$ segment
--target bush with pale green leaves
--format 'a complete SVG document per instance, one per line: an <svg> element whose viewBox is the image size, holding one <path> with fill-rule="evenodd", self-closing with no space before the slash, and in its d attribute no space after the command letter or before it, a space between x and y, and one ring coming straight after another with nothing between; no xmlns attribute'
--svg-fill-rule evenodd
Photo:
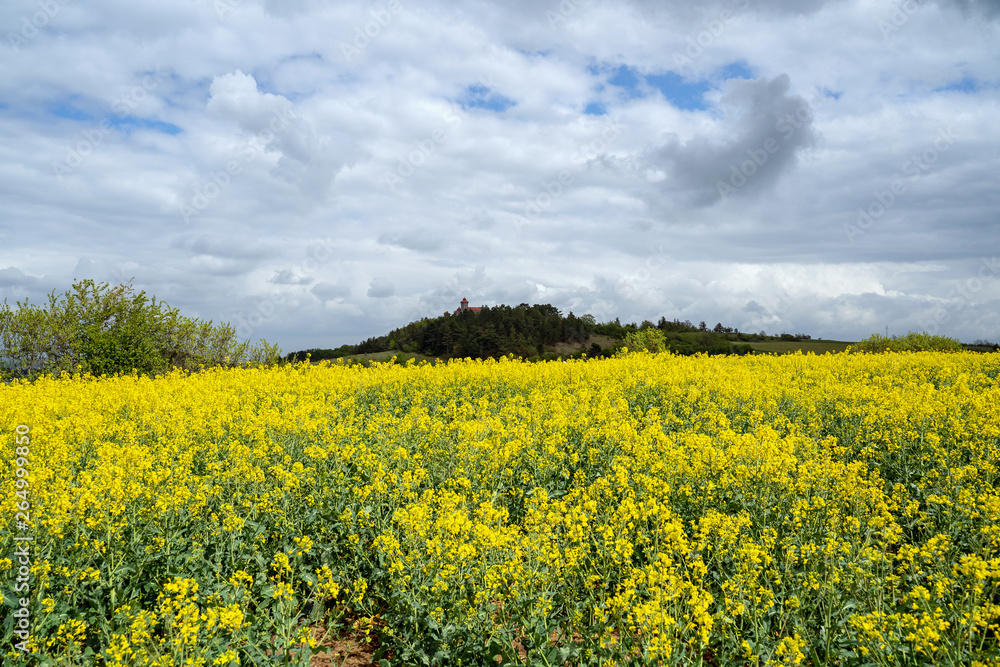
<svg viewBox="0 0 1000 667"><path fill-rule="evenodd" d="M646 328L626 334L624 341L624 345L629 351L638 352L636 351L661 352L667 350L668 346L664 333L658 329L654 328Z"/></svg>
<svg viewBox="0 0 1000 667"><path fill-rule="evenodd" d="M11 306L4 300L0 313L0 376L4 379L33 379L43 374L80 371L96 375L137 372L146 375L164 373L175 367L188 370L217 366L271 365L280 361L280 348L262 340L255 344L239 341L234 326L185 317L165 303L125 285L118 286L82 279L61 295L51 292L46 306L35 306L26 299Z"/></svg>

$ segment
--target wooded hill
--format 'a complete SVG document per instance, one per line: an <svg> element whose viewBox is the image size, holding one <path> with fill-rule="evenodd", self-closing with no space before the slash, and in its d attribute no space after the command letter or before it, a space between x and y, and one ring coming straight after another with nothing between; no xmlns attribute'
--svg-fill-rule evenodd
<svg viewBox="0 0 1000 667"><path fill-rule="evenodd" d="M773 336L743 333L720 323L710 330L703 321L696 326L689 321L667 320L662 316L657 324L650 322L623 324L618 321L598 323L592 315L575 316L572 312L564 316L551 304L531 305L524 303L514 307L503 305L484 307L477 313L469 311L416 321L382 336L370 338L356 345L344 345L335 349L313 349L290 353L288 360L304 360L307 352L313 361L365 354L392 352L418 354L441 359L470 357L475 358L496 358L510 354L530 360L587 356L608 356L620 349L626 336L641 329L655 328L663 332L669 349L681 354L744 354L752 352L749 342L769 340L801 340L811 338L804 334Z"/></svg>

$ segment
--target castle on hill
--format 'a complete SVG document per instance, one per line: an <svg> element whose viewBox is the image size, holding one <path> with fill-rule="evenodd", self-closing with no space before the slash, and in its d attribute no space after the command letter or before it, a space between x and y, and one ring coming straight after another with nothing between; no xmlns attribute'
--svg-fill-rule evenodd
<svg viewBox="0 0 1000 667"><path fill-rule="evenodd" d="M469 303L467 299L463 297L462 301L460 303L460 307L453 312L452 315L457 315L463 312L470 311L477 314L481 311L481 307L469 307Z"/></svg>

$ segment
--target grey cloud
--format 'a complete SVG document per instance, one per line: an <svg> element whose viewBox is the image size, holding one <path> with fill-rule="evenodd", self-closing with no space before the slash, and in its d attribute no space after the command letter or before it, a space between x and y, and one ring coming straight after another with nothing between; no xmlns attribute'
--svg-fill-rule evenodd
<svg viewBox="0 0 1000 667"><path fill-rule="evenodd" d="M990 19L1000 17L1000 0L938 0L938 4L945 6L954 6L958 8L967 16L974 17L978 15Z"/></svg>
<svg viewBox="0 0 1000 667"><path fill-rule="evenodd" d="M194 273L213 276L232 277L243 275L252 271L256 268L256 262L240 261L216 258L207 256L196 256L190 260L189 265L190 270Z"/></svg>
<svg viewBox="0 0 1000 667"><path fill-rule="evenodd" d="M691 20L699 19L707 14L714 14L722 10L739 11L755 11L762 14L773 15L795 15L815 13L835 0L709 0L705 2L693 3L682 0L629 0L631 4L639 10L641 14L648 16L666 16Z"/></svg>
<svg viewBox="0 0 1000 667"><path fill-rule="evenodd" d="M388 233L380 235L377 242L380 244L395 246L416 251L430 252L440 250L444 245L444 239L427 230L414 230L414 231L402 233Z"/></svg>
<svg viewBox="0 0 1000 667"><path fill-rule="evenodd" d="M395 286L393 282L383 278L374 278L371 282L366 295L371 298L375 298L379 299L391 297L395 294Z"/></svg>
<svg viewBox="0 0 1000 667"><path fill-rule="evenodd" d="M194 256L207 256L232 260L257 260L272 257L276 254L274 250L258 244L251 244L237 238L226 238L204 234L200 235L175 237L171 242L170 248L182 249Z"/></svg>
<svg viewBox="0 0 1000 667"><path fill-rule="evenodd" d="M424 314L430 313L437 315L445 311L451 312L458 307L462 298L474 299L477 295L490 294L499 302L503 302L504 295L497 292L497 287L491 278L487 276L486 268L482 265L477 265L474 269L459 271L442 283L438 284L421 296L417 311Z"/></svg>
<svg viewBox="0 0 1000 667"><path fill-rule="evenodd" d="M788 94L790 78L783 74L772 79L763 78L751 81L732 80L728 91L721 100L731 138L719 141L699 135L683 142L674 134L652 155L651 166L664 169L669 174L663 185L667 192L695 206L707 206L726 197L760 191L770 186L794 164L797 155L801 150L814 144L816 136L812 128L813 116L809 103L802 97Z"/></svg>
<svg viewBox="0 0 1000 667"><path fill-rule="evenodd" d="M461 224L465 227L481 231L483 231L494 228L496 225L496 221L492 215L484 214L462 221Z"/></svg>
<svg viewBox="0 0 1000 667"><path fill-rule="evenodd" d="M331 301L339 299L343 299L349 297L351 292L349 287L323 282L319 282L309 291L323 301Z"/></svg>
<svg viewBox="0 0 1000 667"><path fill-rule="evenodd" d="M313 278L309 277L297 277L291 270L285 269L275 273L275 274L269 281L269 283L287 285L307 285L313 283Z"/></svg>
<svg viewBox="0 0 1000 667"><path fill-rule="evenodd" d="M286 19L291 18L301 14L307 11L310 5L315 4L308 0L265 0L265 9L269 15Z"/></svg>
<svg viewBox="0 0 1000 667"><path fill-rule="evenodd" d="M42 281L37 278L29 276L16 267L9 267L4 269L0 269L0 286L7 288L14 287L36 290L42 287Z"/></svg>

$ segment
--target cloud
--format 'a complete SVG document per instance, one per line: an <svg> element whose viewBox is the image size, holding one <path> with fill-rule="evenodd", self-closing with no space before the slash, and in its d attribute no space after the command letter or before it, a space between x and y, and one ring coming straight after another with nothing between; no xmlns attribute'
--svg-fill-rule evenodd
<svg viewBox="0 0 1000 667"><path fill-rule="evenodd" d="M281 285L307 285L313 283L313 278L307 276L303 277L297 277L292 270L285 269L276 272L273 278L271 278L269 282Z"/></svg>
<svg viewBox="0 0 1000 667"><path fill-rule="evenodd" d="M1000 1L996 0L937 0L942 6L953 5L957 7L968 16L973 16L977 15L989 19L994 19L1000 16Z"/></svg>
<svg viewBox="0 0 1000 667"><path fill-rule="evenodd" d="M42 282L38 278L32 277L27 275L16 267L9 267L0 270L0 287L7 289L13 288L28 289L37 289L42 286Z"/></svg>
<svg viewBox="0 0 1000 667"><path fill-rule="evenodd" d="M75 277L127 282L192 316L254 323L252 333L292 350L355 343L415 319L454 310L463 296L476 305L550 303L563 311L628 322L665 317L853 340L879 330L901 331L937 321L941 332L967 339L995 337L1000 279L978 277L994 238L1000 237L1000 136L996 131L1000 62L997 2L955 0L881 5L861 0L745 0L600 2L593 0L402 2L400 11L378 24L379 2L313 0L217 2L68 3L36 28L37 1L0 2L0 20L22 43L0 37L0 297L42 301L50 291L64 292ZM341 46L357 41L359 52L347 61ZM952 290L969 290L959 308Z"/></svg>
<svg viewBox="0 0 1000 667"><path fill-rule="evenodd" d="M216 77L210 87L210 97L206 107L208 111L223 118L236 121L244 131L257 133L269 130L273 132L283 128L295 117L291 102L283 96L259 92L254 77L237 70L236 72Z"/></svg>
<svg viewBox="0 0 1000 667"><path fill-rule="evenodd" d="M360 159L362 153L357 143L340 130L332 128L324 133L318 132L311 120L295 112L293 103L283 96L260 92L254 77L239 71L216 77L210 87L211 96L206 107L209 113L236 123L251 141L261 145L263 151L279 154L277 163L272 172L273 176L297 187L304 193L313 197L322 197L326 195L332 183L342 169Z"/></svg>
<svg viewBox="0 0 1000 667"><path fill-rule="evenodd" d="M171 247L184 250L195 256L209 256L228 259L257 260L274 256L276 252L260 244L237 238L225 238L217 235L201 234L179 236L173 239Z"/></svg>
<svg viewBox="0 0 1000 667"><path fill-rule="evenodd" d="M650 167L664 170L668 175L661 185L668 193L696 206L706 206L728 197L766 191L780 176L794 165L797 153L815 144L816 136L812 128L813 114L808 102L800 96L789 95L790 78L784 74L771 79L731 80L719 104L725 112L720 138L698 135L683 141L675 134L670 135L666 143L653 153L650 160Z"/></svg>
<svg viewBox="0 0 1000 667"><path fill-rule="evenodd" d="M368 298L382 299L390 297L395 294L395 285L389 280L382 278L375 278L371 281L367 293Z"/></svg>
<svg viewBox="0 0 1000 667"><path fill-rule="evenodd" d="M390 233L379 235L378 240L379 244L395 246L410 250L426 252L431 252L439 250L444 246L444 239L438 237L433 233L426 230L415 230L410 232L398 233Z"/></svg>
<svg viewBox="0 0 1000 667"><path fill-rule="evenodd" d="M351 292L350 287L338 285L322 282L317 284L309 291L323 301L335 301L340 299L344 299L350 296Z"/></svg>

